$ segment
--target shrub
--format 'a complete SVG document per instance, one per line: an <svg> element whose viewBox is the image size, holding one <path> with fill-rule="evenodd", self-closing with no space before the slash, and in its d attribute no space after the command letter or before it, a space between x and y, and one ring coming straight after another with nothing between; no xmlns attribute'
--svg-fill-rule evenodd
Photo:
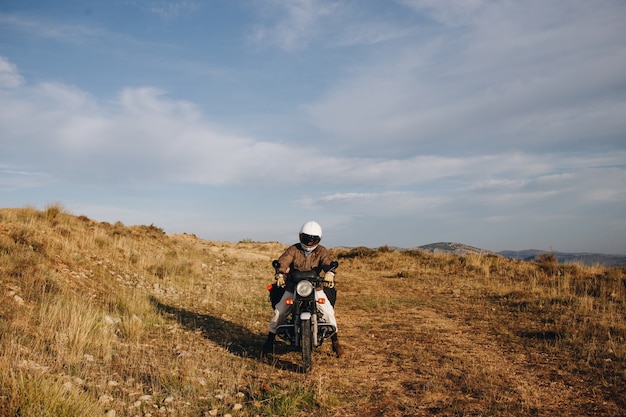
<svg viewBox="0 0 626 417"><path fill-rule="evenodd" d="M558 261L557 257L555 253L544 253L537 256L536 262L539 266L541 270L542 270L548 274L551 275L555 274L558 270Z"/></svg>
<svg viewBox="0 0 626 417"><path fill-rule="evenodd" d="M339 253L337 258L344 258L348 259L357 258L372 258L377 255L377 251L373 249L362 246L354 248L345 253Z"/></svg>
<svg viewBox="0 0 626 417"><path fill-rule="evenodd" d="M57 217L58 215L64 211L62 206L61 205L57 203L58 204L53 204L46 207L45 213L45 217L49 222L53 222Z"/></svg>

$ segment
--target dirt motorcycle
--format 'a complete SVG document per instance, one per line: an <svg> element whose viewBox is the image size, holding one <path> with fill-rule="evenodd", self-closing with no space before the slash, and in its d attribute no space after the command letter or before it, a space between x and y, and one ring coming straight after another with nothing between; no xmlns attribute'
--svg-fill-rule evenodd
<svg viewBox="0 0 626 417"><path fill-rule="evenodd" d="M331 284L320 277L316 271L300 271L294 270L289 273L290 280L295 284L293 299L288 299L287 304L292 306L291 311L287 316L284 322L277 326L277 336L288 342L294 347L302 352L302 366L305 372L309 371L312 367L312 353L317 347L321 346L324 340L330 338L336 333L336 329L333 325L323 322L323 315L318 309L318 304L328 301L322 298L316 300L315 293L315 287ZM268 288L273 309L280 300L285 292L284 288L279 287L275 284L271 284ZM333 286L324 288L328 300L334 307L336 292ZM334 272L338 265L338 261L332 261L328 272ZM280 267L278 260L274 260L272 264L277 274Z"/></svg>

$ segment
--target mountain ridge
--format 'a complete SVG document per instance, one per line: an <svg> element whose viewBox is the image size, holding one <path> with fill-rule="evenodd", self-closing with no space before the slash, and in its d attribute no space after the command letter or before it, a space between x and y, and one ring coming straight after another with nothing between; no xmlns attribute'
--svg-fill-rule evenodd
<svg viewBox="0 0 626 417"><path fill-rule="evenodd" d="M466 255L470 253L479 254L485 254L494 253L494 252L486 250L465 244L461 243L453 242L438 242L436 243L432 243L420 246L415 249L430 253L443 253L459 255Z"/></svg>
<svg viewBox="0 0 626 417"><path fill-rule="evenodd" d="M543 254L554 254L559 263L570 263L579 262L586 265L596 265L626 267L626 255L583 252L566 252L548 251L535 249L515 250L504 250L496 252L483 249L457 242L437 242L416 247L415 249L430 253L443 253L459 255L461 256L469 254L492 254L504 256L505 258L533 261Z"/></svg>
<svg viewBox="0 0 626 417"><path fill-rule="evenodd" d="M531 249L517 251L511 250L504 250L497 253L510 259L534 260L539 256L543 254L554 254L560 263L567 263L580 262L586 265L600 265L610 267L617 266L626 267L626 255L582 252L565 252L547 251Z"/></svg>

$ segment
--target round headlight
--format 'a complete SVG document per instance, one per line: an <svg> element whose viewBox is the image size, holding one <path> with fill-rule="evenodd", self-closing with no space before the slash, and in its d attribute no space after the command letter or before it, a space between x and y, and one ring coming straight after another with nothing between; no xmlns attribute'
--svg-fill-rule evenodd
<svg viewBox="0 0 626 417"><path fill-rule="evenodd" d="M313 284L311 282L304 280L297 282L296 288L296 292L302 297L308 297L313 292L314 288Z"/></svg>

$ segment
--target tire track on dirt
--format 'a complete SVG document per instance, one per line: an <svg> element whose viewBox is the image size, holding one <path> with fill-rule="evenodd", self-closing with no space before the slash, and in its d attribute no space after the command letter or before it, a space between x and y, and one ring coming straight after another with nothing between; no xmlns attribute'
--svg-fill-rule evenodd
<svg viewBox="0 0 626 417"><path fill-rule="evenodd" d="M342 410L343 415L370 416L448 415L456 410L466 415L480 415L490 413L501 415L533 415L540 414L561 415L564 406L576 401L576 392L562 380L551 380L536 371L527 353L520 349L503 349L496 337L480 326L473 326L432 309L413 308L386 315L359 312L358 316L342 318L342 339L346 345L348 353L344 361L343 383L354 391L369 394L352 410Z"/></svg>

